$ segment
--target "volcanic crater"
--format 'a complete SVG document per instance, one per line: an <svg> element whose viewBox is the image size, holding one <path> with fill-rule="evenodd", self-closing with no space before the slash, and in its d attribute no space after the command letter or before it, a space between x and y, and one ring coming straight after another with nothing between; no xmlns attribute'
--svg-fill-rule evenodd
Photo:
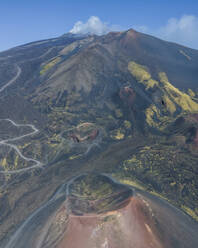
<svg viewBox="0 0 198 248"><path fill-rule="evenodd" d="M67 206L69 206L71 212L75 215L81 215L94 214L92 213L99 214L104 213L109 211L113 211L125 207L129 203L131 198L133 195L133 190L123 185L114 183L111 179L103 175L92 175L86 174L88 175L83 175L78 178L70 185L69 190L69 195L66 202Z"/></svg>
<svg viewBox="0 0 198 248"><path fill-rule="evenodd" d="M83 174L73 178L65 184L61 186L52 199L30 216L18 230L10 241L5 247L8 248L36 248L122 248L197 248L198 238L197 239L198 226L196 222L188 216L165 201L157 197L151 195L136 188L121 184L111 177L105 174ZM39 228L35 228L39 220Z"/></svg>
<svg viewBox="0 0 198 248"><path fill-rule="evenodd" d="M67 219L64 231L56 247L61 248L71 247L74 248L103 248L160 248L172 248L189 247L196 247L197 239L195 232L191 230L198 230L197 226L188 218L168 204L136 189L119 183L108 175L102 174L84 174L74 179L68 184L66 201L60 210L56 213L55 220L60 218L62 214L62 218L67 215ZM182 235L183 231L185 233L184 238Z"/></svg>

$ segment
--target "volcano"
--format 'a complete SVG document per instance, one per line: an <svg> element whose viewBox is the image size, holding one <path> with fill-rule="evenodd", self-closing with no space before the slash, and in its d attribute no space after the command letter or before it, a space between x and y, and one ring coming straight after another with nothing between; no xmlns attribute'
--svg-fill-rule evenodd
<svg viewBox="0 0 198 248"><path fill-rule="evenodd" d="M198 90L197 84L198 72L198 51L174 43L168 42L130 29L122 32L111 32L105 35L75 35L68 33L56 38L34 42L16 47L0 53L0 227L0 244L1 248L44 247L81 247L142 248L146 247L159 248L192 248L197 247L198 193Z"/></svg>

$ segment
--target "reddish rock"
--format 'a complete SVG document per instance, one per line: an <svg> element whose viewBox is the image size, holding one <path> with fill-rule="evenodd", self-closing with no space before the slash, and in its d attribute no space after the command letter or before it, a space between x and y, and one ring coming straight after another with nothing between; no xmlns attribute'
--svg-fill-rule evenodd
<svg viewBox="0 0 198 248"><path fill-rule="evenodd" d="M123 87L125 88L121 88L119 94L121 100L130 107L132 107L133 104L135 99L136 94L135 93L133 89L129 87Z"/></svg>
<svg viewBox="0 0 198 248"><path fill-rule="evenodd" d="M69 137L76 143L85 142L83 141L91 140L91 141L95 140L98 135L99 135L99 130L97 129L92 130L88 135L87 135L83 137L80 136L80 134L74 133L70 134Z"/></svg>
<svg viewBox="0 0 198 248"><path fill-rule="evenodd" d="M166 248L165 244L162 244L159 238L159 234L157 229L156 229L154 220L149 212L148 208L143 200L138 197L135 197L130 200L127 206L123 208L116 211L109 212L103 215L89 215L89 214L81 216L69 215L68 226L64 236L57 247L58 248L91 248L95 247L114 248L160 248Z"/></svg>
<svg viewBox="0 0 198 248"><path fill-rule="evenodd" d="M70 214L67 223L67 227L64 234L56 247L59 248L92 248L96 247L107 248L177 248L196 248L196 228L194 233L191 233L187 217L170 206L157 203L138 193L136 196L130 198L126 205L119 209L102 214L85 214L81 216ZM178 243L178 247L174 245Z"/></svg>

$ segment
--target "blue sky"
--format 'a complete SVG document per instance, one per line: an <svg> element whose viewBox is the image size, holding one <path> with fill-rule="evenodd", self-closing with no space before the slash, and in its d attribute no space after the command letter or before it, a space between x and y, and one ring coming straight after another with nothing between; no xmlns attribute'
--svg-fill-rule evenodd
<svg viewBox="0 0 198 248"><path fill-rule="evenodd" d="M78 0L74 1L62 0L0 0L0 51L25 43L42 39L59 36L71 30L76 22L80 21L84 31L89 30L89 26L90 22L86 24L87 20L92 16L97 17L99 21L98 25L104 25L104 32L113 29L128 29L133 27L139 30L159 37L168 40L177 42L198 49L198 1L192 0L174 0L170 1L148 0L103 0L97 1L86 0L82 1ZM92 27L93 32L96 30Z"/></svg>

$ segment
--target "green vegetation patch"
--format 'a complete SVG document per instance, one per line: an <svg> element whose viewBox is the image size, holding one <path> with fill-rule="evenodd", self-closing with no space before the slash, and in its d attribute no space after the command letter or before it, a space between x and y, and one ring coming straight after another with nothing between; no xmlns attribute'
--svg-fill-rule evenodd
<svg viewBox="0 0 198 248"><path fill-rule="evenodd" d="M152 82L152 80L142 82L147 86L146 90L150 87L157 87L158 91L162 92L161 93L161 100L162 104L161 107L157 104L153 103L148 107L145 110L146 121L148 125L156 128L161 130L163 129L161 123L167 123L167 125L174 116L177 111L179 113L177 114L194 113L198 112L198 104L194 98L195 97L195 93L190 89L188 90L188 94L184 92L181 91L169 82L168 78L165 72L160 72L158 75L159 79L159 82L156 81ZM151 85L149 86L148 82L149 82L151 81Z"/></svg>
<svg viewBox="0 0 198 248"><path fill-rule="evenodd" d="M74 214L79 214L81 215L85 213L94 213L92 212L102 213L115 210L121 207L125 202L128 198L132 196L132 190L126 186L114 183L113 181L104 175L98 175L88 174L76 179L70 187L70 196L69 198L71 210L72 210Z"/></svg>
<svg viewBox="0 0 198 248"><path fill-rule="evenodd" d="M165 72L160 72L158 75L161 83L163 84L163 90L165 90L166 95L168 95L171 100L180 107L183 111L188 112L198 112L198 103L197 103L191 99L191 97L187 94L183 92L182 92L171 84L168 80L168 78Z"/></svg>
<svg viewBox="0 0 198 248"><path fill-rule="evenodd" d="M62 60L60 59L62 58L58 57L54 59L42 67L42 70L40 71L40 75L43 75L44 74L50 69Z"/></svg>
<svg viewBox="0 0 198 248"><path fill-rule="evenodd" d="M127 129L131 129L131 122L126 120L125 119L124 124L125 128Z"/></svg>
<svg viewBox="0 0 198 248"><path fill-rule="evenodd" d="M79 197L86 198L90 200L94 200L97 199L102 198L113 193L116 188L114 184L109 181L111 180L107 180L106 177L98 175L84 175L86 176L82 176L74 182L71 186L71 194Z"/></svg>
<svg viewBox="0 0 198 248"><path fill-rule="evenodd" d="M145 146L140 148L127 159L120 164L120 169L118 174L122 175L122 183L124 179L126 179L125 183L130 184L137 180L141 184L150 192L157 194L167 199L172 203L181 208L195 219L197 219L198 213L197 209L198 195L197 193L198 189L198 185L196 176L198 172L197 161L197 155L192 155L186 150L178 150L178 148L170 144L165 145L159 144L151 147Z"/></svg>
<svg viewBox="0 0 198 248"><path fill-rule="evenodd" d="M164 95L163 99L167 110L170 112L168 113L174 114L176 110L176 107L173 101L171 101L167 95Z"/></svg>
<svg viewBox="0 0 198 248"><path fill-rule="evenodd" d="M151 76L146 66L141 65L136 63L132 61L128 65L128 69L131 73L136 79L138 82L142 83L146 86L146 90L151 89L149 88L154 88L154 87L159 85L158 81L155 80L151 78Z"/></svg>
<svg viewBox="0 0 198 248"><path fill-rule="evenodd" d="M146 84L146 89L153 88L154 88L154 87L159 85L158 81L157 81L153 79L149 79Z"/></svg>
<svg viewBox="0 0 198 248"><path fill-rule="evenodd" d="M116 129L111 132L110 137L115 140L123 140L125 137L124 129L123 131L122 128L118 128L120 129Z"/></svg>
<svg viewBox="0 0 198 248"><path fill-rule="evenodd" d="M196 95L193 91L192 89L188 89L188 93L192 98L196 96Z"/></svg>

